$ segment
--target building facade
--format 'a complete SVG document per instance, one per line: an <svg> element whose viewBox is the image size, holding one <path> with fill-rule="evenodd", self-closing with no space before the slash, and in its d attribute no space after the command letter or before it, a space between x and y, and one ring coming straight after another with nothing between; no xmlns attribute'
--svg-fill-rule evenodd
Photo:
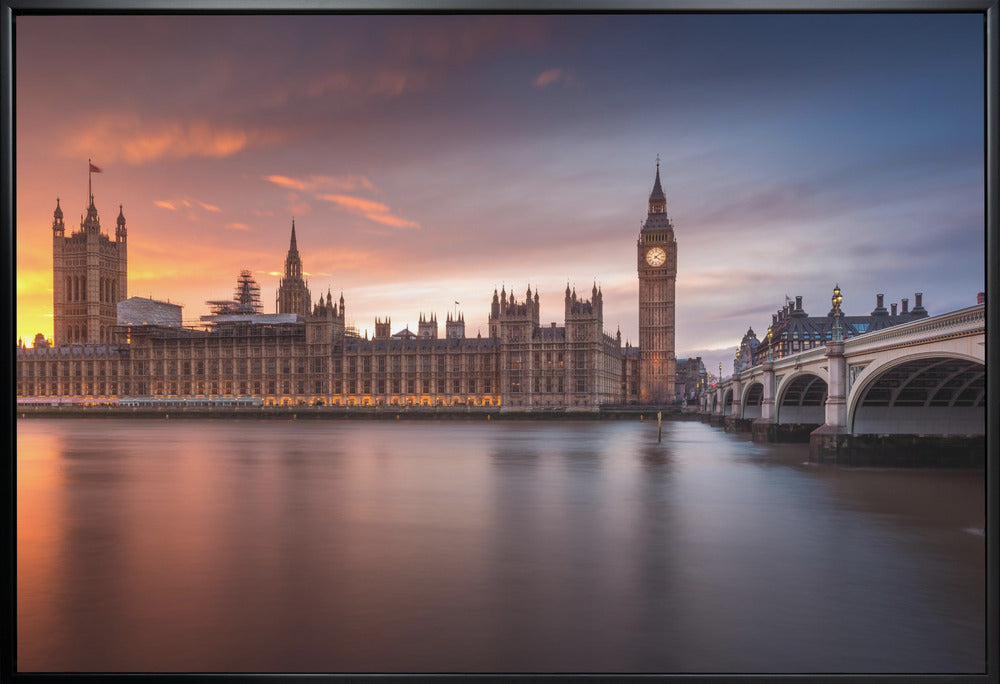
<svg viewBox="0 0 1000 684"><path fill-rule="evenodd" d="M201 318L201 327L175 325L181 312L168 303L131 300L95 340L87 337L17 350L17 397L82 397L94 403L114 402L119 396L155 399L252 397L267 405L379 406L486 406L521 411L567 410L596 411L603 405L672 403L687 397L705 371L699 360L687 366L682 398L675 395L674 324L674 282L676 275L676 246L657 167L648 216L639 237L640 339L649 347L622 346L622 336L604 330L603 293L595 283L587 299L568 284L564 293L564 322L543 325L539 319L540 295L529 286L520 301L513 292L494 291L488 317L488 336L467 337L464 315L457 311L446 316L444 335L439 337L438 316L421 314L416 334L408 329L392 332L390 319L376 318L374 337L362 337L345 324L345 299L334 300L329 291L313 304L305 282L293 224L274 315L261 312L260 289L247 270L240 274L232 300L209 301L211 313ZM124 299L124 275L107 292ZM66 309L56 308L56 326L67 326ZM120 239L124 255L124 217L119 217Z"/></svg>
<svg viewBox="0 0 1000 684"><path fill-rule="evenodd" d="M94 197L91 193L85 217L81 217L80 229L67 236L63 216L58 197L53 216L53 288L54 344L103 344L109 341L112 329L117 323L117 303L127 298L127 229L122 205L118 216L114 240L102 232L98 213L94 203Z"/></svg>

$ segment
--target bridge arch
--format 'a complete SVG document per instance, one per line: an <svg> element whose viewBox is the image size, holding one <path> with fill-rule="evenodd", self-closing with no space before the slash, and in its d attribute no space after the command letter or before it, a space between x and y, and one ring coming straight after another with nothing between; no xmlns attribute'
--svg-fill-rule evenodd
<svg viewBox="0 0 1000 684"><path fill-rule="evenodd" d="M825 402L828 390L827 378L816 372L808 370L794 372L783 378L776 392L775 401L775 419L778 424L825 424Z"/></svg>
<svg viewBox="0 0 1000 684"><path fill-rule="evenodd" d="M940 351L912 354L881 363L873 362L858 375L851 389L848 404L847 430L856 434L895 434L978 435L985 434L985 365L981 359L961 353Z"/></svg>
<svg viewBox="0 0 1000 684"><path fill-rule="evenodd" d="M732 415L733 409L733 390L731 386L727 386L723 391L722 402L722 413L724 416L728 416Z"/></svg>
<svg viewBox="0 0 1000 684"><path fill-rule="evenodd" d="M747 419L753 419L760 418L762 414L762 406L764 390L762 382L758 380L753 380L745 387L741 403L742 409L742 418Z"/></svg>

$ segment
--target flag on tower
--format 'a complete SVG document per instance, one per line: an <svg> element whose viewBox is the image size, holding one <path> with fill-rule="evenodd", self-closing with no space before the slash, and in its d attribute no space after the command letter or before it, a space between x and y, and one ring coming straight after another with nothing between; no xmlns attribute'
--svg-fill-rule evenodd
<svg viewBox="0 0 1000 684"><path fill-rule="evenodd" d="M91 163L90 162L89 169L91 173L98 173L102 172L102 169Z"/></svg>

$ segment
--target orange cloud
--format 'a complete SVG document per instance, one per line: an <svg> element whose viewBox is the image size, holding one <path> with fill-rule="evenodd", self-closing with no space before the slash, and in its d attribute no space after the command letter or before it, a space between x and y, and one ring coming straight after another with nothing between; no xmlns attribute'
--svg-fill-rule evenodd
<svg viewBox="0 0 1000 684"><path fill-rule="evenodd" d="M314 190L320 187L343 191L350 191L360 189L365 189L371 191L375 190L374 186L364 175L356 174L344 174L335 176L310 175L300 179L282 175L272 175L264 176L265 180L285 188L301 191Z"/></svg>
<svg viewBox="0 0 1000 684"><path fill-rule="evenodd" d="M243 223L237 222L233 222L226 224L226 228L234 229L239 230L251 230L250 226Z"/></svg>
<svg viewBox="0 0 1000 684"><path fill-rule="evenodd" d="M563 68L553 68L544 71L537 76L534 82L535 87L543 88L559 80L563 75Z"/></svg>
<svg viewBox="0 0 1000 684"><path fill-rule="evenodd" d="M310 184L304 181L280 175L271 175L263 177L268 181L282 187L303 191L310 188Z"/></svg>
<svg viewBox="0 0 1000 684"><path fill-rule="evenodd" d="M363 216L371 221L397 228L419 227L418 223L391 214L390 209L387 205L374 201L342 194L321 194L317 198L334 203L351 212Z"/></svg>
<svg viewBox="0 0 1000 684"><path fill-rule="evenodd" d="M153 205L169 210L176 211L180 205L186 208L195 208L196 205L207 211L218 213L222 211L218 206L197 200L192 200L188 198L179 198L181 199L161 200L155 200ZM197 218L192 215L191 218Z"/></svg>
<svg viewBox="0 0 1000 684"><path fill-rule="evenodd" d="M230 156L253 144L272 142L279 137L273 133L246 130L233 126L220 126L204 121L170 122L149 125L133 116L106 115L98 118L85 129L72 136L63 146L63 154L74 158L92 157L104 163L124 162L135 165L166 159L176 159L190 157L209 157L218 158Z"/></svg>
<svg viewBox="0 0 1000 684"><path fill-rule="evenodd" d="M346 195L324 194L318 198L338 204L351 211L364 214L373 213L386 213L390 210L387 205L373 201Z"/></svg>

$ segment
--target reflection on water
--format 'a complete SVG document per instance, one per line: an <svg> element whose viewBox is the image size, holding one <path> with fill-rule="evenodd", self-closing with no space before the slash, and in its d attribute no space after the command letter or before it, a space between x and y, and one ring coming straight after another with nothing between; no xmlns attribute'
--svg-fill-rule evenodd
<svg viewBox="0 0 1000 684"><path fill-rule="evenodd" d="M17 654L21 671L624 672L975 672L985 670L984 475L975 472L855 470L807 466L804 445L762 446L695 422L667 423L658 445L655 425L631 422L447 422L43 420L18 421Z"/></svg>

